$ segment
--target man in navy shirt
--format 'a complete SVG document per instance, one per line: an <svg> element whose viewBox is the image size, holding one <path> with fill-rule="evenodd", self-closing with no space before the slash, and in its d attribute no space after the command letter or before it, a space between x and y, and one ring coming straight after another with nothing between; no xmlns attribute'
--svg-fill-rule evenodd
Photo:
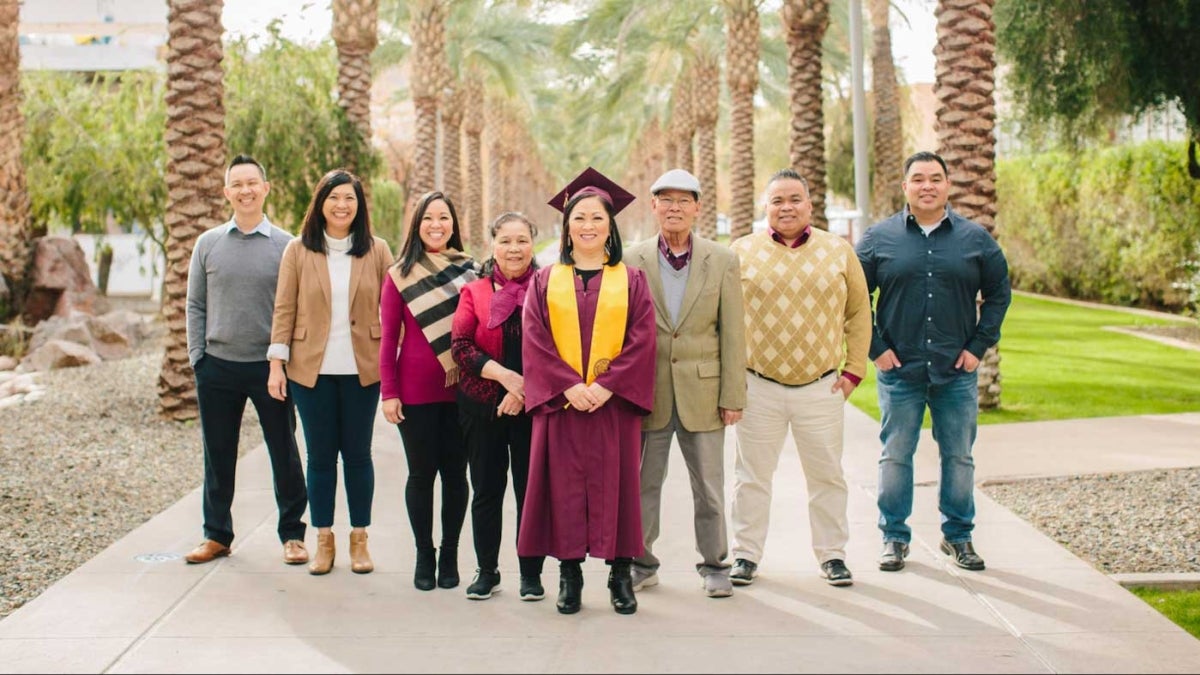
<svg viewBox="0 0 1200 675"><path fill-rule="evenodd" d="M913 459L926 407L930 412L941 459L939 506L943 539L940 549L964 569L981 570L986 566L971 544L974 518L972 446L976 436L978 410L977 369L985 351L999 341L1000 328L1011 299L1007 262L999 246L986 229L947 208L949 186L945 161L934 153L920 152L906 159L903 187L908 204L900 212L868 229L856 248L872 296L878 291L870 355L876 365L883 447L879 473L878 502L884 545L879 564L881 571L902 570L912 534L906 522L913 508ZM982 295L982 305L976 310L976 295Z"/></svg>

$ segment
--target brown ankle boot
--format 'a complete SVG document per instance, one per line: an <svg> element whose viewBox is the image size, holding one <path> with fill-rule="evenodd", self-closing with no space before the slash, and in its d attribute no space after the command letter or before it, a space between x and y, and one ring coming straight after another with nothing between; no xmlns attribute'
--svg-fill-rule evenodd
<svg viewBox="0 0 1200 675"><path fill-rule="evenodd" d="M353 573L364 574L372 572L374 568L367 546L367 535L366 531L357 532L353 530L350 534L350 549L351 569Z"/></svg>
<svg viewBox="0 0 1200 675"><path fill-rule="evenodd" d="M311 575L321 575L329 573L332 569L336 553L335 546L335 535L331 532L327 534L318 533L316 551L312 561L308 568Z"/></svg>

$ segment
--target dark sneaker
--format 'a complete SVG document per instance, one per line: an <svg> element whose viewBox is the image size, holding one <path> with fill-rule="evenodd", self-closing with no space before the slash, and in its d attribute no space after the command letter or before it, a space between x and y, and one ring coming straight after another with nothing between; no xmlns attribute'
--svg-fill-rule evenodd
<svg viewBox="0 0 1200 675"><path fill-rule="evenodd" d="M848 586L853 584L851 573L845 565L843 560L839 559L832 559L821 564L821 575L831 586Z"/></svg>
<svg viewBox="0 0 1200 675"><path fill-rule="evenodd" d="M975 551L971 542L952 543L942 540L940 547L942 552L953 557L955 564L961 568L974 571L980 571L985 569L985 565L984 561Z"/></svg>
<svg viewBox="0 0 1200 675"><path fill-rule="evenodd" d="M904 560L909 553L909 544L898 541L886 541L883 546L883 550L879 562L879 569L882 571L891 572L898 571L904 568L905 564Z"/></svg>
<svg viewBox="0 0 1200 675"><path fill-rule="evenodd" d="M733 585L744 586L752 584L754 579L757 575L757 564L742 558L737 558L730 574L730 579Z"/></svg>
<svg viewBox="0 0 1200 675"><path fill-rule="evenodd" d="M467 588L466 595L468 599L477 600L484 600L489 599L492 595L500 590L498 587L501 580L498 570L490 571L478 570L474 580Z"/></svg>
<svg viewBox="0 0 1200 675"><path fill-rule="evenodd" d="M520 588L519 592L521 600L529 602L542 600L545 596L545 591L540 579L540 575L521 575L520 580Z"/></svg>

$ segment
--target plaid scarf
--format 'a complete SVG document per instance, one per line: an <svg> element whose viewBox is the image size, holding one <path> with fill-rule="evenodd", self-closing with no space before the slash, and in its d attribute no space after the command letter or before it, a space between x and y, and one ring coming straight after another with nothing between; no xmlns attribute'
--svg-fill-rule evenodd
<svg viewBox="0 0 1200 675"><path fill-rule="evenodd" d="M412 268L407 276L401 276L400 261L395 262L388 272L446 373L445 387L453 386L459 380L459 372L451 353L451 329L461 290L466 284L476 279L478 271L476 262L468 255L453 248L438 252L427 252Z"/></svg>

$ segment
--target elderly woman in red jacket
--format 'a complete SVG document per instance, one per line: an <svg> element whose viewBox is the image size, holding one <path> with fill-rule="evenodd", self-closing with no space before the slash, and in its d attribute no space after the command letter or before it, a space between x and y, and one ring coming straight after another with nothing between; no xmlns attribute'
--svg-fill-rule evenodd
<svg viewBox="0 0 1200 675"><path fill-rule="evenodd" d="M502 530L502 513L508 473L511 466L519 529L528 474L532 419L524 411L524 382L522 362L522 311L528 283L533 273L533 241L537 231L529 219L520 213L509 212L500 215L489 228L494 252L485 264L482 277L463 288L453 322L451 346L453 358L461 370L458 393L459 418L467 451L473 495L471 508L474 543L478 566L476 577L465 593L470 600L485 600L498 590L501 578L498 562ZM525 601L542 600L545 592L540 579L544 556L520 557L520 598Z"/></svg>

